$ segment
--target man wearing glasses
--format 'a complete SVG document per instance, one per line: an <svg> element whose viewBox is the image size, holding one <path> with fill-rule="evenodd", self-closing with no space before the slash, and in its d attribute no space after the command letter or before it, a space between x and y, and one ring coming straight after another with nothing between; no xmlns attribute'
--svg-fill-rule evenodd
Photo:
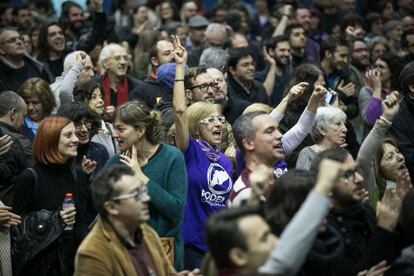
<svg viewBox="0 0 414 276"><path fill-rule="evenodd" d="M18 87L28 78L39 77L50 83L52 79L50 72L46 71L43 65L35 60L26 53L26 49L24 45L23 40L16 28L10 27L6 27L1 29L0 30L0 80L8 84L11 90L17 91Z"/></svg>
<svg viewBox="0 0 414 276"><path fill-rule="evenodd" d="M92 230L79 247L75 262L75 276L86 275L177 275L173 267L168 260L164 252L158 235L147 223L150 217L149 208L150 197L147 193L147 187L135 177L135 173L131 168L121 165L113 165L102 170L94 180L91 186L92 199L99 214L97 221ZM181 272L179 275L196 275L192 272Z"/></svg>
<svg viewBox="0 0 414 276"><path fill-rule="evenodd" d="M386 191L381 202L378 202L376 212L370 205L366 204L367 199L367 195L364 191L364 179L361 174L357 171L357 164L351 155L345 149L337 147L323 152L317 155L312 164L311 169L317 172L317 169L323 160L328 159L340 162L344 165L344 173L336 181L331 197L332 208L327 218L327 227L336 230L341 236L341 238L344 242L344 250L336 259L332 264L334 275L356 275L359 271L366 270L384 260L389 261L393 256L396 243L396 237L394 233L398 218L399 208L401 201L394 191Z"/></svg>
<svg viewBox="0 0 414 276"><path fill-rule="evenodd" d="M193 67L186 71L184 82L186 95L186 96L189 103L192 104L196 102L204 102L215 103L215 92L218 88L218 83L207 73L207 69L204 67Z"/></svg>

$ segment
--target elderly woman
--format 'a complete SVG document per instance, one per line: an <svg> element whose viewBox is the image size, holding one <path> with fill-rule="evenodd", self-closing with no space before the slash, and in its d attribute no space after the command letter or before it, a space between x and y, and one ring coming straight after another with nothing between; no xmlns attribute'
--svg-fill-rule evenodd
<svg viewBox="0 0 414 276"><path fill-rule="evenodd" d="M183 265L183 244L180 233L187 186L184 158L178 149L166 144L160 143L161 132L159 116L155 111L150 111L146 105L140 102L132 101L121 105L116 112L114 124L114 136L118 142L120 151L124 153L116 156L109 160L108 165L124 163L132 167L141 181L146 184L151 200L149 204L150 218L149 224L158 234L164 244L174 248L173 254L167 254L177 270L181 270Z"/></svg>
<svg viewBox="0 0 414 276"><path fill-rule="evenodd" d="M40 78L30 78L25 81L18 89L18 94L25 100L28 110L28 114L24 118L24 123L21 129L22 134L26 136L31 142L33 142L39 123L47 116L51 115L53 109L56 105L54 96L47 82L46 82Z"/></svg>
<svg viewBox="0 0 414 276"><path fill-rule="evenodd" d="M300 169L309 170L312 162L316 155L321 152L339 145L342 147L346 146L346 137L347 129L345 125L347 118L346 114L339 108L330 106L331 107L320 107L318 108L312 128L311 135L315 143L314 145L305 147L299 154L296 164L296 169Z"/></svg>
<svg viewBox="0 0 414 276"><path fill-rule="evenodd" d="M186 162L188 184L187 193L187 200L184 215L184 220L182 229L185 248L185 269L199 268L207 247L204 236L204 223L209 215L222 209L226 208L226 202L232 189L232 162L218 149L222 139L222 126L225 120L221 113L221 108L213 103L197 102L186 108L186 101L184 85L184 78L185 64L187 60L187 52L180 42L178 37L174 36L174 57L177 64L176 69L173 99L175 114L175 127L176 131L175 144L184 154Z"/></svg>

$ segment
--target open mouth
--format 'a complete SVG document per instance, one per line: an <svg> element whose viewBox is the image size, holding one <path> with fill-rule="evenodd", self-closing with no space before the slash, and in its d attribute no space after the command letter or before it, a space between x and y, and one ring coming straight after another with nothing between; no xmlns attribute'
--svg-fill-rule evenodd
<svg viewBox="0 0 414 276"><path fill-rule="evenodd" d="M273 150L274 148L275 150L280 151L284 153L284 151L281 143L278 144L273 146Z"/></svg>
<svg viewBox="0 0 414 276"><path fill-rule="evenodd" d="M221 130L216 130L212 132L213 137L217 138L221 138Z"/></svg>

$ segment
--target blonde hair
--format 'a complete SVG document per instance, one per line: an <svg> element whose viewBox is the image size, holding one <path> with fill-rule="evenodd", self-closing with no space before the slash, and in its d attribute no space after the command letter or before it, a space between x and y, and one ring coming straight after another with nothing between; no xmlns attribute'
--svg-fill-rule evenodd
<svg viewBox="0 0 414 276"><path fill-rule="evenodd" d="M210 116L214 113L218 113L221 114L221 106L217 104L210 103L204 102L196 102L188 107L185 113L186 118L188 122L188 126L190 135L193 137L198 137L199 133L199 121Z"/></svg>
<svg viewBox="0 0 414 276"><path fill-rule="evenodd" d="M243 111L242 115L253 112L258 111L267 112L265 113L270 113L274 110L273 109L271 106L261 103L254 103L250 105Z"/></svg>

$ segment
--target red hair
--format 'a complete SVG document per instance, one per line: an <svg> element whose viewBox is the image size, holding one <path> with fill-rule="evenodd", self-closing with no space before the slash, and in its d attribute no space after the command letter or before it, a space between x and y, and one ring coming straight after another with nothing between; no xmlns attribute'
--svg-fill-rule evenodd
<svg viewBox="0 0 414 276"><path fill-rule="evenodd" d="M37 130L33 144L33 154L34 160L40 163L45 164L55 163L60 164L64 164L65 162L63 158L58 149L59 145L60 136L62 129L72 122L70 119L63 117L53 116L51 117L46 117L40 124Z"/></svg>

